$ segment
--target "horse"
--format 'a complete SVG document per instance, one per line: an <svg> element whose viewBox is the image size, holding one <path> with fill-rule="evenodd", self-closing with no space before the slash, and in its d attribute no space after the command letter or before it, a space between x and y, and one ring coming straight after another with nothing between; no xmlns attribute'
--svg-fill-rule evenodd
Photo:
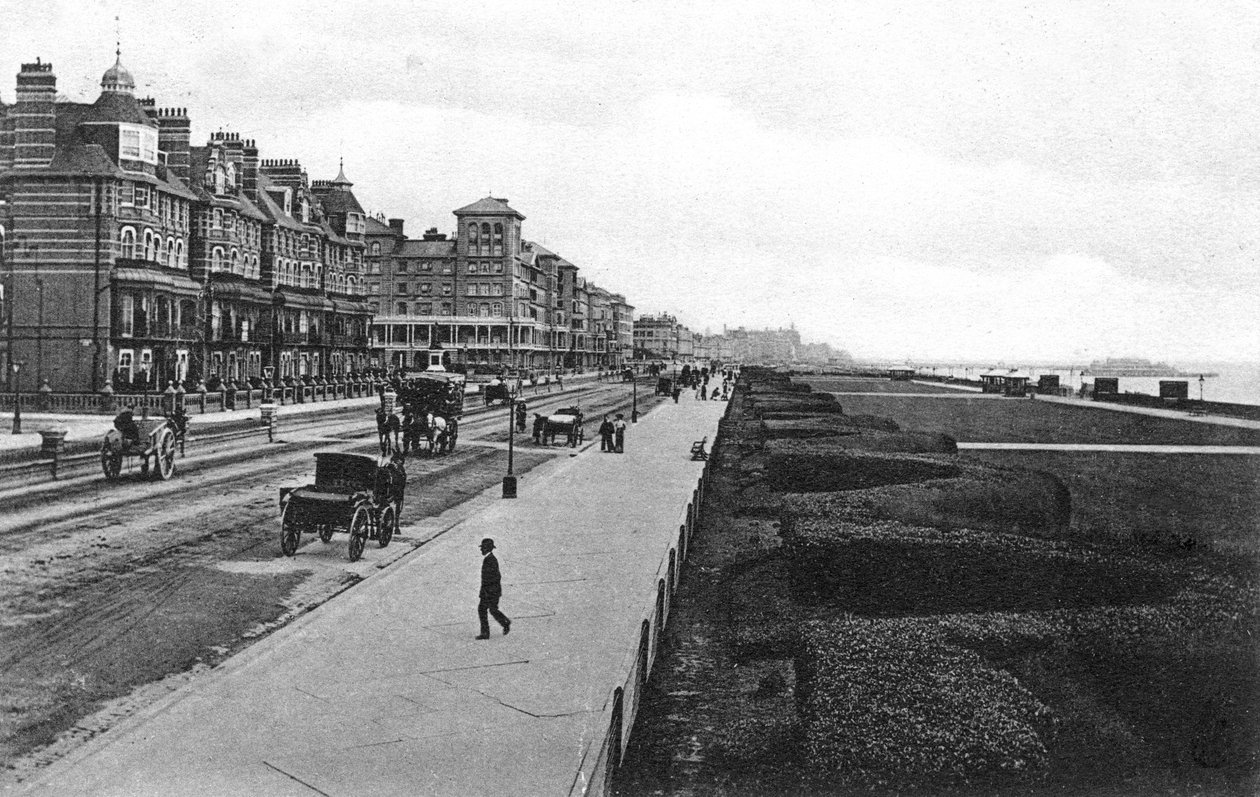
<svg viewBox="0 0 1260 797"><path fill-rule="evenodd" d="M454 452L458 432L458 421L454 418L448 418L429 412L424 418L424 431L425 437L428 442L430 454Z"/></svg>
<svg viewBox="0 0 1260 797"><path fill-rule="evenodd" d="M401 423L398 417L392 413L386 413L383 408L378 408L376 412L376 420L379 442L382 456L388 456L391 452L399 449L399 436L401 429Z"/></svg>

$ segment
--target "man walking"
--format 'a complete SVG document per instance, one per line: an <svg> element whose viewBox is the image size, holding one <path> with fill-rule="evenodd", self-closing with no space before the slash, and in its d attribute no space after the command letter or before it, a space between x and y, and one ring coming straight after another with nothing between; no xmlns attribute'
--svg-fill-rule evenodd
<svg viewBox="0 0 1260 797"><path fill-rule="evenodd" d="M624 453L624 438L627 425L622 414L617 414L613 424L615 436L615 449L616 453Z"/></svg>
<svg viewBox="0 0 1260 797"><path fill-rule="evenodd" d="M601 452L610 452L614 451L614 444L613 440L614 430L614 426L605 413L602 423L599 428L599 432L601 439Z"/></svg>
<svg viewBox="0 0 1260 797"><path fill-rule="evenodd" d="M492 615L498 624L502 626L503 634L508 635L512 621L497 608L502 593L500 572L497 560L492 552L496 546L491 538L484 538L480 544L480 549L483 556L481 572L481 585L479 595L478 614L480 622L480 633L475 639L484 640L489 638L488 614Z"/></svg>

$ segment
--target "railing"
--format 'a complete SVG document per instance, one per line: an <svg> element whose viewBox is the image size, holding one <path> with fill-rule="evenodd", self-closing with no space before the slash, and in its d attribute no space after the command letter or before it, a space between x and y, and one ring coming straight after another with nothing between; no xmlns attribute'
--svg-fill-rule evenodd
<svg viewBox="0 0 1260 797"><path fill-rule="evenodd" d="M181 401L187 413L197 414L255 407L267 400L285 404L331 401L349 398L361 398L375 393L372 383L356 381L287 387L280 386L270 389L244 389L178 393L173 396L157 390L146 393L41 393L33 391L19 393L22 412L36 413L112 415L127 407L151 410L158 413L168 412L176 400ZM0 412L13 412L13 393L0 394Z"/></svg>
<svg viewBox="0 0 1260 797"><path fill-rule="evenodd" d="M606 730L591 741L584 750L569 794L596 797L609 793L620 765L659 649L661 636L673 607L674 596L681 577L681 570L690 548L708 478L710 459L704 466L689 503L679 517L678 537L670 542L658 567L655 588L642 605L643 616L637 645L626 653L623 663L625 679L610 691L602 712L607 717Z"/></svg>

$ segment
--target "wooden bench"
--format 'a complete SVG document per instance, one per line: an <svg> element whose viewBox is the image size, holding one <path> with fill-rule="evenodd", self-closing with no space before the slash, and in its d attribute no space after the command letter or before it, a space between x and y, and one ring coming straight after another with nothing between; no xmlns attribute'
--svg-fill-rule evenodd
<svg viewBox="0 0 1260 797"><path fill-rule="evenodd" d="M707 437L699 441L693 442L690 450L691 460L696 461L707 461L708 453L704 450Z"/></svg>
<svg viewBox="0 0 1260 797"><path fill-rule="evenodd" d="M1193 417L1200 417L1208 415L1206 408L1198 407L1194 407L1189 410L1189 415Z"/></svg>

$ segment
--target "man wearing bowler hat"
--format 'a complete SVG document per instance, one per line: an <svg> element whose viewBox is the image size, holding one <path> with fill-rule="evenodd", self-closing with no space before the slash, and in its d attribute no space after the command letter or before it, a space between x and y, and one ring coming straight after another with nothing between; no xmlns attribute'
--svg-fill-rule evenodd
<svg viewBox="0 0 1260 797"><path fill-rule="evenodd" d="M502 627L504 636L510 632L511 621L497 607L502 593L500 572L497 560L493 553L495 545L491 538L484 538L479 545L483 556L478 611L480 623L480 633L475 639L482 640L489 638L488 612Z"/></svg>

